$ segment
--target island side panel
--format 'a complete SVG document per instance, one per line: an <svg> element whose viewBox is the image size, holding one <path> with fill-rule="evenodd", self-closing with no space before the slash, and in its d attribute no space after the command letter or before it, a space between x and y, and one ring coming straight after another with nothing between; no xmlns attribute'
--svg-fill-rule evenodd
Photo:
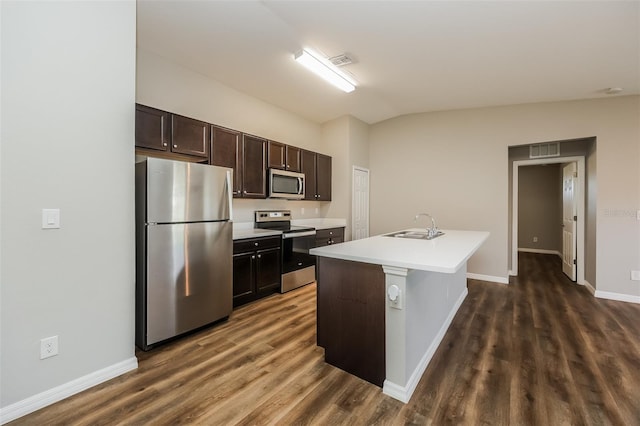
<svg viewBox="0 0 640 426"><path fill-rule="evenodd" d="M318 257L317 310L317 344L324 348L326 362L378 386L382 387L385 377L385 276L381 266L377 265L322 257Z"/></svg>

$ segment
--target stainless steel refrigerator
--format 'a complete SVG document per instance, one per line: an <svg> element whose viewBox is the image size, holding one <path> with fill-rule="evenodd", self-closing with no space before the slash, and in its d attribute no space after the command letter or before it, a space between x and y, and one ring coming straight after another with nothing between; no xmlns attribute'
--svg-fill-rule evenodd
<svg viewBox="0 0 640 426"><path fill-rule="evenodd" d="M232 310L232 170L222 167L154 158L148 158L136 165L136 345L146 351L156 344L228 317Z"/></svg>

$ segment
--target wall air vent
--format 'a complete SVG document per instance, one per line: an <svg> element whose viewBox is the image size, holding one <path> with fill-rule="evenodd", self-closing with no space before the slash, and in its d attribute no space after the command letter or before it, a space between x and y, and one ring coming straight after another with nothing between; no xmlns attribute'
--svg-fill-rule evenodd
<svg viewBox="0 0 640 426"><path fill-rule="evenodd" d="M530 145L530 158L533 159L537 158L556 157L560 156L560 145L558 141L554 143L546 143L540 144Z"/></svg>

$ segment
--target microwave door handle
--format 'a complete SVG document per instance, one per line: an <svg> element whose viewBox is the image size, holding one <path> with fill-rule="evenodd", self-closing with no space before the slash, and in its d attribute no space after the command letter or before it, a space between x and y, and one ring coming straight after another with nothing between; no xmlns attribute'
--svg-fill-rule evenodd
<svg viewBox="0 0 640 426"><path fill-rule="evenodd" d="M301 195L303 194L303 189L304 191L303 184L303 179L302 177L298 177L298 194Z"/></svg>

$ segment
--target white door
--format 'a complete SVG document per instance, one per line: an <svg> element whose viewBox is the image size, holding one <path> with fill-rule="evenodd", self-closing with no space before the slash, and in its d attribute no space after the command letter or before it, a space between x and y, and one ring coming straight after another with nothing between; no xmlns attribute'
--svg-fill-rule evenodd
<svg viewBox="0 0 640 426"><path fill-rule="evenodd" d="M575 161L563 167L563 248L562 257L563 271L572 281L576 281L576 223L575 188L575 184L577 177L577 167Z"/></svg>
<svg viewBox="0 0 640 426"><path fill-rule="evenodd" d="M352 239L355 240L369 237L369 170L355 166L353 167L352 210Z"/></svg>

